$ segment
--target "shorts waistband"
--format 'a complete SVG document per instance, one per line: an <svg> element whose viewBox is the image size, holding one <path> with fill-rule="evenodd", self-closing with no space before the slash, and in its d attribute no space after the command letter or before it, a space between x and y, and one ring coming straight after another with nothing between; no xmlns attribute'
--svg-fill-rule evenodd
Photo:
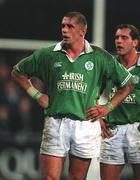
<svg viewBox="0 0 140 180"><path fill-rule="evenodd" d="M73 114L64 114L58 113L60 114L49 115L49 117L53 117L55 119L70 118L69 119L83 121L83 119L82 119L77 116Z"/></svg>
<svg viewBox="0 0 140 180"><path fill-rule="evenodd" d="M131 125L135 124L134 123L138 123L138 129L140 132L140 122L133 122L133 123L121 124L112 124L106 123L107 127L111 129L114 129L118 127L118 126L122 126L130 124Z"/></svg>

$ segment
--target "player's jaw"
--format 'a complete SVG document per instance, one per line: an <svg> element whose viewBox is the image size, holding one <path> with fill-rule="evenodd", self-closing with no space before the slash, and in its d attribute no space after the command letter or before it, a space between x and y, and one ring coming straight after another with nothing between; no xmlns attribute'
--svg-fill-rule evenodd
<svg viewBox="0 0 140 180"><path fill-rule="evenodd" d="M64 34L66 35L62 34L62 38L64 43L67 44L72 44L73 42L73 38L71 36Z"/></svg>
<svg viewBox="0 0 140 180"><path fill-rule="evenodd" d="M70 37L67 35L62 35L63 40L66 44L67 43L70 41Z"/></svg>
<svg viewBox="0 0 140 180"><path fill-rule="evenodd" d="M120 45L116 45L116 50L117 54L123 55L125 52L125 48L124 47Z"/></svg>

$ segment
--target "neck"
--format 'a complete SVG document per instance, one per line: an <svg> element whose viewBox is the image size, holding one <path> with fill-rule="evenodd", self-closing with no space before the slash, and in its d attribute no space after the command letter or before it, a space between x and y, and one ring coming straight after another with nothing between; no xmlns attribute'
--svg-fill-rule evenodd
<svg viewBox="0 0 140 180"><path fill-rule="evenodd" d="M80 54L82 51L83 53L84 47L84 40L81 42L76 42L75 44L68 46L70 45L66 46L66 48L67 54L73 59L75 60Z"/></svg>
<svg viewBox="0 0 140 180"><path fill-rule="evenodd" d="M121 55L120 58L120 63L123 64L124 67L129 68L136 64L138 57L137 51L136 50L126 55Z"/></svg>

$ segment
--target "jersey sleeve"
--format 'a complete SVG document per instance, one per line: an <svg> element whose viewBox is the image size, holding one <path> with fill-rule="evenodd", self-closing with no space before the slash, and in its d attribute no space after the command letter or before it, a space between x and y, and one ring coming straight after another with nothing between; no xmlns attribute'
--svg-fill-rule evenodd
<svg viewBox="0 0 140 180"><path fill-rule="evenodd" d="M38 50L34 52L34 53L27 57L19 61L13 68L23 74L27 75L28 77L29 78L35 76L39 78L41 77L41 72L43 64L43 55L42 50Z"/></svg>
<svg viewBox="0 0 140 180"><path fill-rule="evenodd" d="M117 88L120 88L124 86L130 82L133 81L133 77L131 73L122 65L118 62L116 58L112 56L110 60L108 62L108 68L107 70L108 80L111 80Z"/></svg>

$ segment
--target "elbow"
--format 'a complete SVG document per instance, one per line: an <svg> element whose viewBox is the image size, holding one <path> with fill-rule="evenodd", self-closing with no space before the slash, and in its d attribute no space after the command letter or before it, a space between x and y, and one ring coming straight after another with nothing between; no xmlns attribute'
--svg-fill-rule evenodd
<svg viewBox="0 0 140 180"><path fill-rule="evenodd" d="M17 80L17 79L21 78L21 76L19 72L17 70L13 69L11 72L11 76L13 80Z"/></svg>
<svg viewBox="0 0 140 180"><path fill-rule="evenodd" d="M19 74L18 71L14 69L11 71L11 76L14 81L19 81L21 78L20 72Z"/></svg>
<svg viewBox="0 0 140 180"><path fill-rule="evenodd" d="M16 74L15 76L15 72L14 68L11 72L11 75L12 79L15 79Z"/></svg>

